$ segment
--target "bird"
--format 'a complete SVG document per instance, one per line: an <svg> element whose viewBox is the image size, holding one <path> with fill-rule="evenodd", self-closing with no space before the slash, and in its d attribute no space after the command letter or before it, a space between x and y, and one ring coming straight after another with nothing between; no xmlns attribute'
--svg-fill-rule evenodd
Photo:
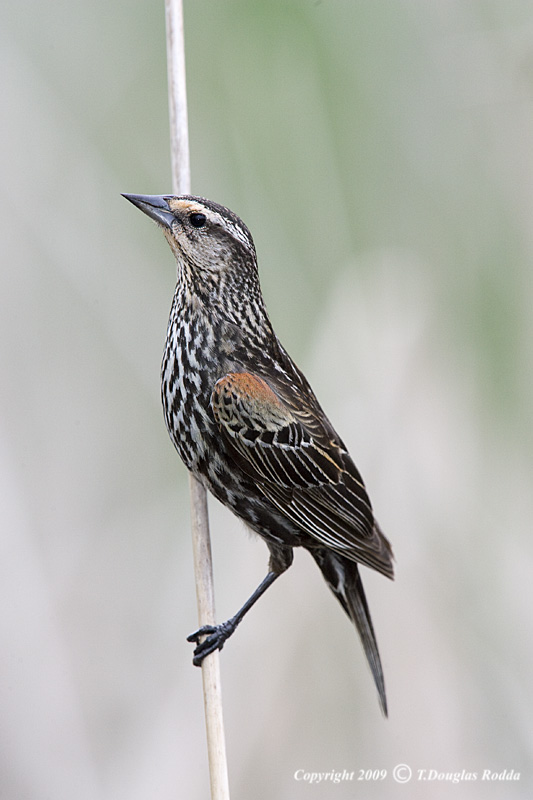
<svg viewBox="0 0 533 800"><path fill-rule="evenodd" d="M161 371L161 392L164 416L170 438L188 470L220 501L265 541L269 551L268 574L239 611L223 624L202 627L187 638L196 645L192 661L198 667L209 653L221 648L253 605L292 563L294 547L302 547L310 553L328 585L359 633L384 716L388 713L383 671L371 617L358 566L369 567L391 579L394 575L392 547L376 522L364 482L346 447L328 419L305 376L295 364L275 334L261 292L256 251L251 232L235 213L214 201L191 195L122 195L159 225L177 261L177 280L170 313Z"/></svg>

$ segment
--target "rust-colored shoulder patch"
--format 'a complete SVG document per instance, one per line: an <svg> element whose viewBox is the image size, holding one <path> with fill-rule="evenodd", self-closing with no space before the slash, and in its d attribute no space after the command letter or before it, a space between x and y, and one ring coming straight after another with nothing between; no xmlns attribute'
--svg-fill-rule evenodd
<svg viewBox="0 0 533 800"><path fill-rule="evenodd" d="M216 386L219 390L233 392L242 400L246 395L251 401L256 401L261 403L274 404L281 407L283 405L275 393L268 385L265 380L254 374L247 372L241 373L229 373L217 382Z"/></svg>
<svg viewBox="0 0 533 800"><path fill-rule="evenodd" d="M274 429L294 421L292 413L263 378L248 372L229 373L217 381L214 388L212 401L215 415L219 421L240 418L245 414L249 424L252 420L265 429Z"/></svg>

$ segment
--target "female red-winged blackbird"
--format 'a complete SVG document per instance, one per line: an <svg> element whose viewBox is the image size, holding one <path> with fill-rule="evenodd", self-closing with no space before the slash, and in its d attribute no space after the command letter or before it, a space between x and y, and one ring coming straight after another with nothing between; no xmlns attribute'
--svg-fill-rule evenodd
<svg viewBox="0 0 533 800"><path fill-rule="evenodd" d="M311 553L331 589L358 630L377 687L383 713L387 713L383 673L371 619L358 568L358 562L393 578L392 549L375 521L363 481L343 443L322 410L307 381L281 345L272 328L260 291L255 248L251 235L244 223L229 209L200 197L123 195L160 225L177 261L177 284L171 310L162 367L162 398L166 423L171 439L188 469L220 500L265 540L270 552L269 572L261 584L235 616L219 626L202 628L188 638L197 643L193 661L198 666L206 655L223 645L252 605L292 562L294 546L302 546Z"/></svg>

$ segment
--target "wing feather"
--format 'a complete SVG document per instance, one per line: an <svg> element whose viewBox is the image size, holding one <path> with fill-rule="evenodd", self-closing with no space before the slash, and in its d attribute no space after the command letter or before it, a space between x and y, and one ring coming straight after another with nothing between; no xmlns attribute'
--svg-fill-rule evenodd
<svg viewBox="0 0 533 800"><path fill-rule="evenodd" d="M274 389L264 378L249 372L227 374L216 383L212 396L213 413L232 456L255 481L262 492L278 509L298 526L322 544L351 559L370 566L392 577L392 556L389 544L375 523L371 506L362 480L352 460L325 417L322 426L320 417L302 404L296 410L293 402L286 402L279 388Z"/></svg>

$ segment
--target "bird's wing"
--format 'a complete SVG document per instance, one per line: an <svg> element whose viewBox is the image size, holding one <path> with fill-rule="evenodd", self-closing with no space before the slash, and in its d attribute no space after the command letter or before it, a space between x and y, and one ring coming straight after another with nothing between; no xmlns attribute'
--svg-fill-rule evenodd
<svg viewBox="0 0 533 800"><path fill-rule="evenodd" d="M243 470L253 478L264 495L288 518L322 544L349 558L372 567L392 577L392 564L390 547L374 521L372 510L362 479L349 455L336 438L331 437L332 430L327 419L323 424L314 409L303 402L296 407L294 401L284 397L279 385L274 389L262 376L249 372L231 372L216 382L211 399L213 413L233 457Z"/></svg>

